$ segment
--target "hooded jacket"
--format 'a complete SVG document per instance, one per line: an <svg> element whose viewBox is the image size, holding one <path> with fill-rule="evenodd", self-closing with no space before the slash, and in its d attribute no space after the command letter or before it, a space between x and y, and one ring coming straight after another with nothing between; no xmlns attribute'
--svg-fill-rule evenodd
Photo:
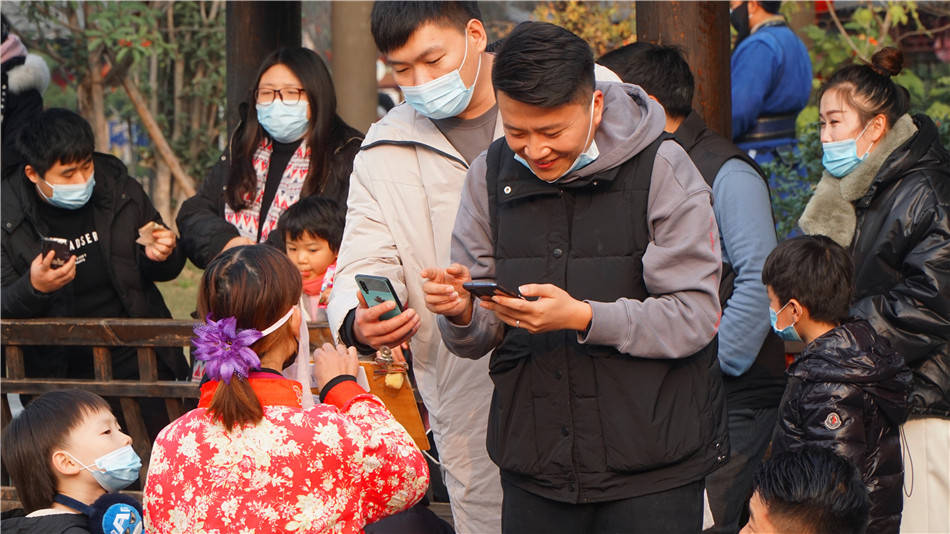
<svg viewBox="0 0 950 534"><path fill-rule="evenodd" d="M5 534L89 534L89 520L86 515L73 513L56 513L56 514L28 517L24 516L5 518L0 526Z"/></svg>
<svg viewBox="0 0 950 534"><path fill-rule="evenodd" d="M788 369L788 380L772 445L772 454L811 444L829 448L848 459L860 470L871 501L869 534L898 532L903 500L902 490L903 474L899 434L899 427L906 419L908 412L907 396L911 383L911 374L900 354L894 351L883 337L876 334L867 321L855 320L835 328L809 343Z"/></svg>
<svg viewBox="0 0 950 534"><path fill-rule="evenodd" d="M485 444L489 401L492 389L486 361L473 361L453 356L441 340L434 316L426 307L420 272L425 268L448 265L451 234L468 165L464 158L429 119L402 103L370 127L353 164L344 232L327 313L331 331L338 334L349 312L358 306L355 274L369 274L387 277L404 306L411 307L422 319L419 329L411 340L412 364L421 397L425 403L453 507L454 524L459 533L488 533L500 531L501 490L498 471L488 456ZM495 139L502 136L501 120L496 121Z"/></svg>
<svg viewBox="0 0 950 534"><path fill-rule="evenodd" d="M910 401L912 416L933 416L950 418L950 236L950 153L942 146L934 123L926 115L903 115L881 143L882 150L874 152L853 171L838 181L824 176L799 222L805 233L827 235L850 249L855 268L855 289L851 315L863 318L901 354L914 372L914 386ZM890 142L891 137L907 140L899 143ZM828 187L832 184L840 188L840 194ZM854 228L853 237L846 231Z"/></svg>
<svg viewBox="0 0 950 534"><path fill-rule="evenodd" d="M657 144L644 191L627 170L663 133L665 114L638 86L610 83L596 85L604 94L605 109L594 138L601 153L595 161L550 185L530 176L513 161L502 162L503 175L488 162L512 154L502 139L474 161L467 178L453 234L452 260L468 267L473 278L507 282L506 274L520 282L555 280L566 272L565 290L572 290L571 274L610 268L609 276L631 275L623 286L636 286L646 298L627 298L614 287L592 276L585 280L572 279L578 291L603 296L587 300L593 310L589 330L565 341L562 331L530 336L501 322L494 314L476 305L469 325L454 325L442 316L438 323L448 348L461 356L476 358L495 348L489 363L495 383L489 433L490 449L506 480L532 493L563 502L599 502L627 498L681 486L704 477L728 457L721 378L713 342L720 313L718 293L721 256L709 188L682 147L671 139ZM498 227L499 242L494 241L491 212L510 200L511 216L524 221L522 232L537 236L532 242L557 248L537 257L537 244L516 260L495 253L503 239L512 244L510 226ZM618 199L620 186L641 207L627 206L632 219L610 228L595 211ZM516 261L537 278L539 262L555 261L540 279L526 280L511 265ZM568 205L574 197L574 216L561 225L538 229L563 215L555 205ZM503 184L492 209L487 174L497 172L497 184ZM639 244L639 233L645 246L634 253L617 252ZM561 353L568 344L570 355L547 358L548 352ZM692 387L683 387L683 370L687 368ZM532 222L531 210L545 212ZM583 227L590 231L574 236L574 229ZM633 265L617 254L637 259ZM644 380L631 379L640 370ZM605 217L625 215L620 210Z"/></svg>
<svg viewBox="0 0 950 534"><path fill-rule="evenodd" d="M152 261L145 255L143 247L135 242L138 236L137 230L149 221L163 222L139 183L129 175L121 161L111 155L95 153L93 157L96 181L90 202L93 206L93 218L105 264L109 270L109 277L128 317L151 318L170 318L171 314L154 282L174 279L182 270L185 260L180 246L176 246L168 258L161 262ZM40 236L49 234L46 223L38 214L39 199L35 187L21 168L16 175L2 182L2 297L2 316L9 318L72 317L75 301L72 283L52 293L42 293L32 287L29 274L31 262L41 251ZM188 368L180 350L159 349L160 358L177 378L187 376ZM61 376L53 370L52 375Z"/></svg>

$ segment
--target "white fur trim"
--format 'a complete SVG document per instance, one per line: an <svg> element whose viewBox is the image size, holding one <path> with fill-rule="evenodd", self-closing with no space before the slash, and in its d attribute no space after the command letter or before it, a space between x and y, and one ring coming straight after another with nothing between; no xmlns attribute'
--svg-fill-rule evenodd
<svg viewBox="0 0 950 534"><path fill-rule="evenodd" d="M40 56L33 54L28 54L23 64L13 68L8 71L8 88L12 93L17 94L22 93L31 89L36 89L42 94L48 86L50 81L50 71L45 61Z"/></svg>

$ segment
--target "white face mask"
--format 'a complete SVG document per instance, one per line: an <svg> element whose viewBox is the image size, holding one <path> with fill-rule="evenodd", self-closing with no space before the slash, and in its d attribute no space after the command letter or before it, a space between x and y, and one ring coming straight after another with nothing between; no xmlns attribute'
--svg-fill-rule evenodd
<svg viewBox="0 0 950 534"><path fill-rule="evenodd" d="M591 140L590 146L577 157L569 169L557 178L553 180L543 180L553 183L590 164L600 155L595 140ZM584 138L585 144L590 135L592 128L592 123L594 107L594 98L592 97L590 108L589 126ZM529 163L519 155L515 154L513 158L533 172Z"/></svg>

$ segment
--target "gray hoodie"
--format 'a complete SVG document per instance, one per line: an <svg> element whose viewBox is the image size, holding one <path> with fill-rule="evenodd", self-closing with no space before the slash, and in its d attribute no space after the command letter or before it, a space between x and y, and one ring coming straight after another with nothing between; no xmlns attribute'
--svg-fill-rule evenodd
<svg viewBox="0 0 950 534"><path fill-rule="evenodd" d="M651 296L643 301L621 298L612 302L588 301L593 313L588 335L577 335L580 343L614 346L623 353L646 358L682 358L697 352L711 341L717 330L721 313L718 295L721 261L718 232L711 203L711 191L683 148L673 140L660 145L655 159L647 208L650 242L642 258L644 284ZM620 165L644 149L662 133L665 123L665 111L639 87L630 84L598 83L596 88L604 92L605 110L594 138L601 154L595 161L565 177L561 181L585 180L600 172ZM486 151L472 163L468 172L452 237L451 259L469 268L473 279L495 279L494 245L491 238L486 180ZM455 325L442 316L438 316L438 324L445 343L452 353L468 358L479 358L499 344L503 336L504 325L493 313L476 305L469 325Z"/></svg>

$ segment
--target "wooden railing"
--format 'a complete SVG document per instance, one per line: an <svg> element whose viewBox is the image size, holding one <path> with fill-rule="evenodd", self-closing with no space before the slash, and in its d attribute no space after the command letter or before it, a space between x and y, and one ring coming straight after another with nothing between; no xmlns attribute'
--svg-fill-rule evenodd
<svg viewBox="0 0 950 534"><path fill-rule="evenodd" d="M195 321L164 319L90 319L50 318L46 319L0 320L0 341L5 352L6 374L0 384L2 403L2 427L6 427L12 416L7 394L36 395L55 390L78 388L118 401L126 427L124 431L132 437L133 447L143 461L142 478L143 483L150 457L152 442L148 434L137 399L146 398L163 399L170 422L184 413L186 400L199 398L198 384L191 381L159 380L156 349L164 347L189 347ZM28 346L92 346L94 379L26 378L23 348ZM131 347L137 349L139 380L113 379L111 347ZM327 323L309 324L311 347L332 341ZM2 493L4 501L14 495L12 488L4 487Z"/></svg>

